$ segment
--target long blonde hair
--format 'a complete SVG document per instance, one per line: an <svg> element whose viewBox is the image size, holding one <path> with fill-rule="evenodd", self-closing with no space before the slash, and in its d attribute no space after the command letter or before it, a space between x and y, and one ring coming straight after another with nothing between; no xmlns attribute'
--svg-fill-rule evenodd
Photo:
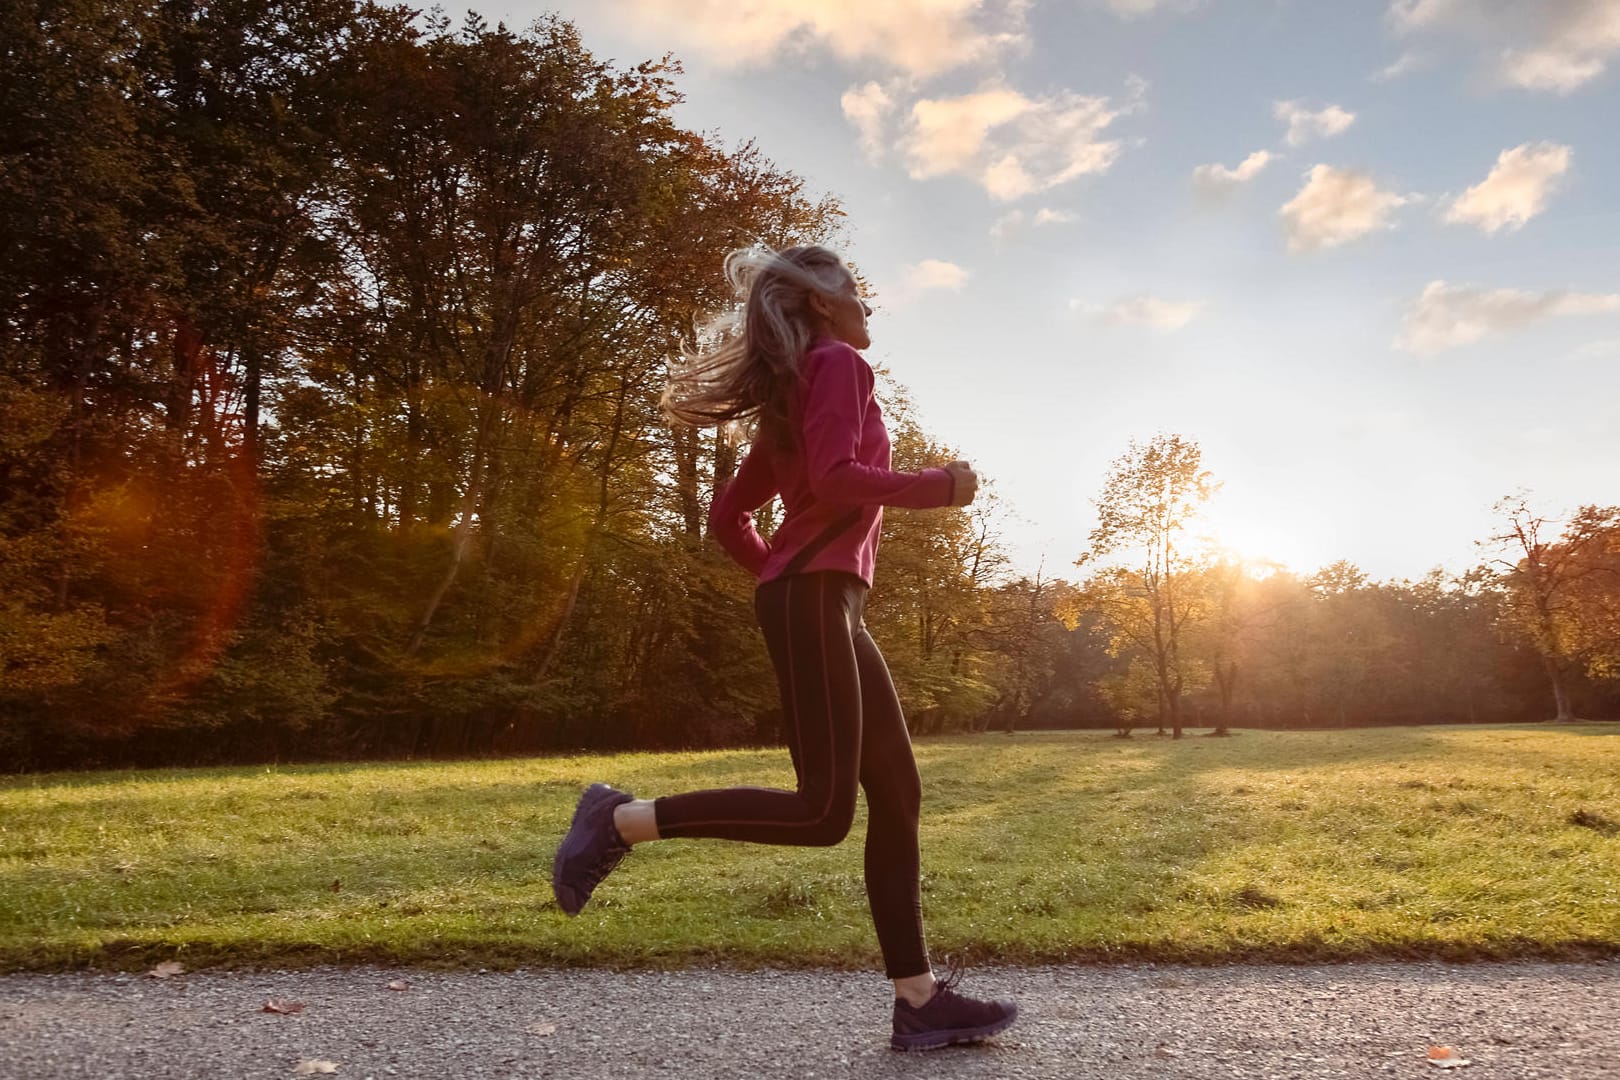
<svg viewBox="0 0 1620 1080"><path fill-rule="evenodd" d="M732 251L724 262L725 275L739 301L738 308L703 325L698 339L719 340L709 351L683 350L683 360L671 370L659 405L673 422L696 427L720 426L722 436L731 442L765 433L786 449L796 443L790 419L793 402L801 384L801 361L817 330L817 320L808 302L812 293L831 294L842 288L849 271L839 255L822 246L806 245L775 251L760 246Z"/></svg>

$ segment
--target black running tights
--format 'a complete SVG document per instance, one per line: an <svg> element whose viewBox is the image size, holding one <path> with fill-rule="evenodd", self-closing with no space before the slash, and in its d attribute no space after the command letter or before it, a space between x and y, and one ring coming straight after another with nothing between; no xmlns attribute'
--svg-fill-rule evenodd
<svg viewBox="0 0 1620 1080"><path fill-rule="evenodd" d="M777 676L784 709L784 727L798 783L796 792L745 786L658 797L654 807L660 837L707 837L783 845L826 846L838 844L850 831L856 807L857 782L867 795L868 817L864 864L866 890L888 977L897 979L930 971L921 918L918 834L921 787L907 729L888 669L861 616L868 586L858 576L837 570L785 576L761 585L756 591L755 608Z"/></svg>

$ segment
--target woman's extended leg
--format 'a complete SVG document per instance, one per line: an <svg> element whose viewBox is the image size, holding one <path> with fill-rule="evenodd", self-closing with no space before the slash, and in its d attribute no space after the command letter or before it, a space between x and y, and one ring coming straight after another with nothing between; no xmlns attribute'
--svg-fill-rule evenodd
<svg viewBox="0 0 1620 1080"><path fill-rule="evenodd" d="M862 622L854 637L862 697L861 783L866 793L869 817L865 848L865 880L870 907L889 977L896 982L897 993L921 1005L932 993L933 981L923 929L920 893L920 860L918 840L921 784L900 702L882 654Z"/></svg>

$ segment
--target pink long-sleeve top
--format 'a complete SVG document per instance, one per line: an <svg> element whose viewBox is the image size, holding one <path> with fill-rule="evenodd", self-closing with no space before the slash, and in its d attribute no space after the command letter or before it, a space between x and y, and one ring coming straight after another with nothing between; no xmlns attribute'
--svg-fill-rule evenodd
<svg viewBox="0 0 1620 1080"><path fill-rule="evenodd" d="M807 351L802 369L806 382L794 420L800 421L801 445L791 452L782 451L767 438L756 439L732 480L717 493L709 512L709 529L725 550L762 583L779 576L800 550L812 542L835 521L859 506L860 516L795 572L838 570L855 573L871 586L884 506L923 508L949 506L955 485L951 473L940 467L913 473L891 471L891 443L875 397L872 367L849 344L822 337ZM755 529L752 512L780 493L786 512L768 544Z"/></svg>

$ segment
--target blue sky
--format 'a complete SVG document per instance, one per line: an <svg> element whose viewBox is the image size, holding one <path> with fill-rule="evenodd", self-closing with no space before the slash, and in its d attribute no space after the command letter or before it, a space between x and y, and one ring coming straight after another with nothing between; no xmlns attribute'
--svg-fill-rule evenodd
<svg viewBox="0 0 1620 1080"><path fill-rule="evenodd" d="M1620 496L1620 0L902 0L584 0L545 5L489 0L480 12L522 26L549 9L575 22L592 51L626 64L672 51L686 66L680 120L732 144L753 138L773 160L843 200L850 222L845 250L877 289L869 358L909 387L925 428L969 459L1017 517L1007 534L1017 564L1073 576L1108 463L1134 439L1169 430L1197 439L1223 489L1210 509L1212 531L1231 548L1306 572L1343 557L1380 579L1467 568L1491 526L1490 503L1521 487L1549 515Z"/></svg>

